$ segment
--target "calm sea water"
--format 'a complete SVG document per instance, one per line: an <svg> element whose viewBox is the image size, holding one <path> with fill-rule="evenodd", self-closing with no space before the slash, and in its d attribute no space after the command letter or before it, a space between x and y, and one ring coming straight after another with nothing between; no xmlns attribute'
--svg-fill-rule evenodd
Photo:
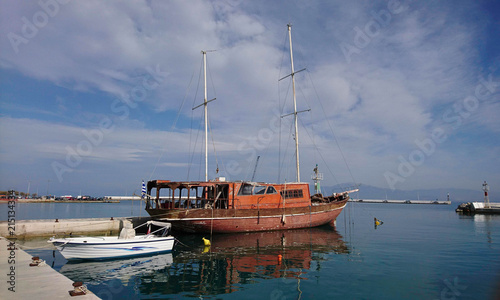
<svg viewBox="0 0 500 300"><path fill-rule="evenodd" d="M17 202L15 208L16 220L47 219L89 218L127 217L132 216L146 216L148 215L144 208L144 204L139 201L126 200L119 203L61 203L57 202L45 203L27 203ZM9 209L7 203L0 201L0 221L7 220L8 211Z"/></svg>
<svg viewBox="0 0 500 300"><path fill-rule="evenodd" d="M40 256L60 272L75 281L84 281L93 292L103 299L153 299L176 298L261 299L499 299L500 292L500 216L461 216L454 212L456 205L415 205L350 203L338 219L336 228L326 227L294 231L241 234L214 235L211 249L204 249L201 235L176 235L180 242L171 253L132 259L99 262L69 263L58 253L46 248L46 241L27 241L24 245L29 253ZM98 217L121 216L139 215L139 211L131 208L128 202L117 204L19 204L19 215L31 218L79 217ZM373 217L383 220L384 224L375 228Z"/></svg>

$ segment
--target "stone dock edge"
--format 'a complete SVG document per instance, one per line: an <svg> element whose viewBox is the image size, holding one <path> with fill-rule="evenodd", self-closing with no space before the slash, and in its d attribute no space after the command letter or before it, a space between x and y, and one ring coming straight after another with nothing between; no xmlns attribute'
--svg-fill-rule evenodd
<svg viewBox="0 0 500 300"><path fill-rule="evenodd" d="M89 291L85 295L71 296L69 291L74 291L73 281L53 269L49 265L42 263L37 266L30 266L33 257L18 247L14 240L10 240L0 237L0 268L1 272L0 287L0 295L6 299L101 299Z"/></svg>

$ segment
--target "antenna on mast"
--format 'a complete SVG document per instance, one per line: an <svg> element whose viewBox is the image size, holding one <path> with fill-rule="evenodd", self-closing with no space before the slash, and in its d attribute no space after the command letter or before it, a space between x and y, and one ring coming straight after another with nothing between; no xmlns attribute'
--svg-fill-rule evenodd
<svg viewBox="0 0 500 300"><path fill-rule="evenodd" d="M318 170L318 164L316 164L316 166L313 170L314 172L311 177L311 178L314 182L315 194L321 194L320 181L323 180L323 173L319 173Z"/></svg>
<svg viewBox="0 0 500 300"><path fill-rule="evenodd" d="M260 157L261 156L257 156L256 161L254 168L254 169L251 181L253 182L255 177L258 164Z"/></svg>

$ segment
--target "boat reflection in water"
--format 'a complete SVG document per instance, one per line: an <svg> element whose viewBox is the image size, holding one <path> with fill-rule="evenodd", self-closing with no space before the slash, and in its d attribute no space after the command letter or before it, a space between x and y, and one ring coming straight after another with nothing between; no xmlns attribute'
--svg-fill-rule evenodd
<svg viewBox="0 0 500 300"><path fill-rule="evenodd" d="M97 263L68 264L62 267L61 273L74 280L84 281L98 296L100 291L92 289L92 284L103 286L105 280L118 279L128 292L133 292L140 296L148 295L156 297L179 294L186 296L214 295L231 293L244 288L246 284L253 284L268 279L279 278L304 279L308 270L320 267L322 262L330 259L332 254L348 254L350 250L336 230L329 226L314 228L280 231L225 234L213 235L210 248L204 247L202 239L203 235L197 234L177 236L180 242L174 249L173 262L168 260L168 254L127 260L121 260Z"/></svg>
<svg viewBox="0 0 500 300"><path fill-rule="evenodd" d="M120 259L96 261L84 261L80 260L74 261L70 261L61 267L60 273L75 281L81 281L87 284L96 285L106 281L119 279L124 285L128 280L134 276L140 276L143 274L153 272L164 269L172 265L173 261L173 257L172 253L165 253L152 256L146 256L124 259Z"/></svg>

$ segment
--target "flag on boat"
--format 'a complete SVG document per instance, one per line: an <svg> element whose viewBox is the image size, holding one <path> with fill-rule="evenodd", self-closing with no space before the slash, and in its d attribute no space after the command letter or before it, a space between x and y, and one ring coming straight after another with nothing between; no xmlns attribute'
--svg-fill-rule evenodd
<svg viewBox="0 0 500 300"><path fill-rule="evenodd" d="M144 199L146 195L146 186L144 180L142 182L142 189L141 198Z"/></svg>

